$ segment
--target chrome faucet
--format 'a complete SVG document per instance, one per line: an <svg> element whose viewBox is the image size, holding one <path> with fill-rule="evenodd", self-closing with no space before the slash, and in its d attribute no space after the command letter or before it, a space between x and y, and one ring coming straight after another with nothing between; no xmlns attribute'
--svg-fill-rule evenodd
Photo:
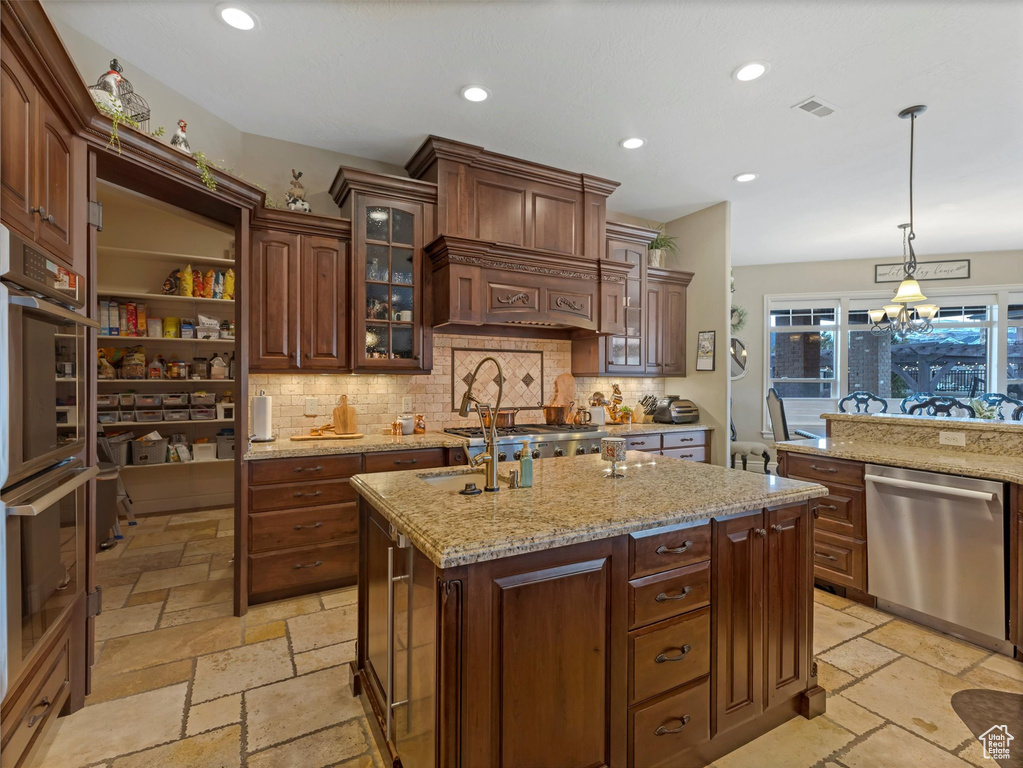
<svg viewBox="0 0 1023 768"><path fill-rule="evenodd" d="M500 490L498 482L498 469L496 424L503 394L504 375L500 363L494 358L488 356L479 362L475 369L464 393L459 411L459 416L468 417L471 403L481 403L478 399L473 396L472 391L481 367L490 360L498 370L498 390L497 401L491 412L489 429L483 421L482 413L477 410L484 433L486 444L485 451L477 455L470 460L470 465L476 467L482 464L486 464L486 479L484 490L490 492L496 492Z"/></svg>

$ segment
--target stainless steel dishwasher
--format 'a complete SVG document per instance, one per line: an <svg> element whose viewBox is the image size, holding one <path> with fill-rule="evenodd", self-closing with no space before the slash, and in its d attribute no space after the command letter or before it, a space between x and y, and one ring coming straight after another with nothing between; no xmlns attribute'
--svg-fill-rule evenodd
<svg viewBox="0 0 1023 768"><path fill-rule="evenodd" d="M865 469L868 542L868 592L878 598L879 607L1002 652L1011 652L1011 645L1007 642L1005 485L998 482L869 464Z"/></svg>

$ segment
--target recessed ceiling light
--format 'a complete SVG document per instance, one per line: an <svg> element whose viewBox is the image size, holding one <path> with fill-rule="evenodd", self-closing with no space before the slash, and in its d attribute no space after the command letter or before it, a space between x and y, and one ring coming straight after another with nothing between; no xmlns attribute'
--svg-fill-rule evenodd
<svg viewBox="0 0 1023 768"><path fill-rule="evenodd" d="M751 81L762 77L768 70L770 65L766 62L754 61L745 64L736 69L733 73L733 77L737 80L743 82Z"/></svg>
<svg viewBox="0 0 1023 768"><path fill-rule="evenodd" d="M471 102L482 102L489 98L490 92L487 88L477 85L469 85L461 88L461 93L462 97Z"/></svg>
<svg viewBox="0 0 1023 768"><path fill-rule="evenodd" d="M637 137L632 137L621 140L620 144L623 148L630 149L634 149L642 147L645 143L644 139Z"/></svg>
<svg viewBox="0 0 1023 768"><path fill-rule="evenodd" d="M221 3L216 9L220 19L230 26L236 29L247 31L254 29L257 25L257 19L253 13L239 6L228 3Z"/></svg>
<svg viewBox="0 0 1023 768"><path fill-rule="evenodd" d="M746 172L736 175L734 178L735 181L742 183L752 182L758 178L758 174L750 172Z"/></svg>

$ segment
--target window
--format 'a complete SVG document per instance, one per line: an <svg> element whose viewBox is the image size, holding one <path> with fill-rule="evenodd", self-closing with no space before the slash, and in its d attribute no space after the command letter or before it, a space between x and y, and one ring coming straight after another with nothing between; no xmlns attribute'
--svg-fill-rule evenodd
<svg viewBox="0 0 1023 768"><path fill-rule="evenodd" d="M1023 399L1023 304L1010 304L1007 309L1006 338L1007 345L1006 356L1006 394L1017 399Z"/></svg>
<svg viewBox="0 0 1023 768"><path fill-rule="evenodd" d="M792 304L784 308L770 309L770 338L769 386L774 387L782 398L834 398L836 379L836 339L837 319L839 312L837 303L830 306L824 304L802 306Z"/></svg>

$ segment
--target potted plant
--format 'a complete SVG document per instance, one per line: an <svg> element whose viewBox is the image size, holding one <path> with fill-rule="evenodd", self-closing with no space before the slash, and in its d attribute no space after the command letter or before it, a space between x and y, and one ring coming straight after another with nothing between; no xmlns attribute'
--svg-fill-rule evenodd
<svg viewBox="0 0 1023 768"><path fill-rule="evenodd" d="M666 252L674 256L678 255L678 248L675 237L666 234L663 230L648 244L648 265L654 267L660 267L664 266L664 259L663 254Z"/></svg>

